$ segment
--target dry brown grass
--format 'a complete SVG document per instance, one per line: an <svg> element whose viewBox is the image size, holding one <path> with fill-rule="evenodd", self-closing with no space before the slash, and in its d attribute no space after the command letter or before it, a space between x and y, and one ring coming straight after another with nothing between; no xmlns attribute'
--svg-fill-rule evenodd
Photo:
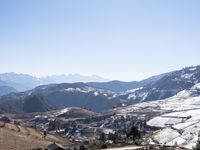
<svg viewBox="0 0 200 150"><path fill-rule="evenodd" d="M42 133L34 129L20 126L18 125L7 124L3 125L4 124L0 123L0 150L26 150L40 148L46 148L49 144L54 142L65 145L70 143L69 142L69 141L61 137L55 135L49 134L46 135L48 136L44 139L42 135L43 135Z"/></svg>

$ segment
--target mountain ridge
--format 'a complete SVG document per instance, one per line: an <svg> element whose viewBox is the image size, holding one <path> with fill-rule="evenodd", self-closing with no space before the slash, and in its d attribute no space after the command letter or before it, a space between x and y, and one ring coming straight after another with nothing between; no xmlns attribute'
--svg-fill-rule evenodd
<svg viewBox="0 0 200 150"><path fill-rule="evenodd" d="M24 92L16 93L12 93L1 97L0 102L0 108L1 112L10 113L29 113L29 110L25 107L32 107L34 109L31 108L31 112L46 111L54 109L59 109L65 107L80 107L90 109L96 112L100 112L107 109L111 108L119 103L120 103L120 99L118 99L115 95L116 93L102 89L97 89L93 87L89 86L84 83L61 83L63 84L59 84L43 85L35 88L35 89ZM42 108L38 111L37 109L38 107ZM30 104L26 106L25 105L25 104ZM34 103L34 107L33 106L33 102Z"/></svg>
<svg viewBox="0 0 200 150"><path fill-rule="evenodd" d="M61 75L54 75L43 77L36 77L31 75L19 73L10 72L12 73L4 73L0 74L0 86L7 86L12 87L18 91L20 92L32 89L40 85L60 83L66 83L85 82L102 82L109 81L109 79L106 79L96 75L93 75L89 76L77 74Z"/></svg>
<svg viewBox="0 0 200 150"><path fill-rule="evenodd" d="M195 84L200 82L200 65L195 67L187 67L180 70L175 71L157 76L152 77L148 80L145 80L144 84L140 85L136 88L131 89L124 92L114 92L110 90L103 88L96 87L95 85L90 85L87 83L77 82L79 83L66 83L43 85L39 86L31 90L25 91L26 92L13 93L5 95L0 98L0 108L1 112L8 113L28 113L29 111L27 109L23 109L24 104L29 104L25 107L31 107L31 96L36 96L36 103L34 103L35 107L41 108L38 110L34 109L30 111L32 112L43 111L48 111L54 109L59 109L63 107L82 107L97 112L101 112L111 108L123 105L127 105L136 104L141 102L154 101L171 97L175 95L182 90L186 90L190 88ZM127 84L127 82L111 81L111 83L123 84ZM132 83L135 84L135 82Z"/></svg>

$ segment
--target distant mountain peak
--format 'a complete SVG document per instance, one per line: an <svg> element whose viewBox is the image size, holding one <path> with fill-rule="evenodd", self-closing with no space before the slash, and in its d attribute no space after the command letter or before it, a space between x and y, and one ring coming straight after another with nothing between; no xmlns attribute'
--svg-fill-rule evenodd
<svg viewBox="0 0 200 150"><path fill-rule="evenodd" d="M87 75L74 74L64 75L66 74L58 75L52 75L44 77L37 77L26 74L10 72L8 73L4 73L0 74L0 86L7 86L15 88L18 91L24 91L35 88L37 86L46 84L61 83L66 83L85 82L105 82L109 80L96 75L86 76Z"/></svg>
<svg viewBox="0 0 200 150"><path fill-rule="evenodd" d="M40 80L47 81L45 82L50 82L54 81L54 83L68 83L83 82L106 82L110 80L108 79L106 79L96 75L88 75L90 76L77 74L72 74L64 75L66 74L62 74L60 75L52 75L40 78Z"/></svg>

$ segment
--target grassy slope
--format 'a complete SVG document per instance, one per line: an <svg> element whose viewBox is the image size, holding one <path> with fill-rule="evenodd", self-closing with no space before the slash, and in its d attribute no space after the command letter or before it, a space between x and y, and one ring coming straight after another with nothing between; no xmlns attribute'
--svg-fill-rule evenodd
<svg viewBox="0 0 200 150"><path fill-rule="evenodd" d="M65 145L70 143L65 139L51 134L47 134L47 136L45 139L42 137L42 133L34 129L29 128L16 125L0 123L0 150L23 150L41 148L46 148L49 144L54 142Z"/></svg>

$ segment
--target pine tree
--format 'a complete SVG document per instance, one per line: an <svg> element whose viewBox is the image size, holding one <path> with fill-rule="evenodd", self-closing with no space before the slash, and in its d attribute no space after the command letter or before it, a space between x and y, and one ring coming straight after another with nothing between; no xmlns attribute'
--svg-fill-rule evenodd
<svg viewBox="0 0 200 150"><path fill-rule="evenodd" d="M105 142L106 140L106 136L104 132L102 132L99 139L100 141Z"/></svg>
<svg viewBox="0 0 200 150"><path fill-rule="evenodd" d="M81 145L79 149L80 150L86 150L85 146L83 145Z"/></svg>
<svg viewBox="0 0 200 150"><path fill-rule="evenodd" d="M138 127L132 126L127 134L127 138L131 138L133 141L133 143L137 143L135 142L141 138L141 135L138 129L136 128Z"/></svg>
<svg viewBox="0 0 200 150"><path fill-rule="evenodd" d="M114 133L109 133L108 136L108 140L110 140L114 142L114 143L118 143L119 139L120 139L119 134L117 131L113 134Z"/></svg>

